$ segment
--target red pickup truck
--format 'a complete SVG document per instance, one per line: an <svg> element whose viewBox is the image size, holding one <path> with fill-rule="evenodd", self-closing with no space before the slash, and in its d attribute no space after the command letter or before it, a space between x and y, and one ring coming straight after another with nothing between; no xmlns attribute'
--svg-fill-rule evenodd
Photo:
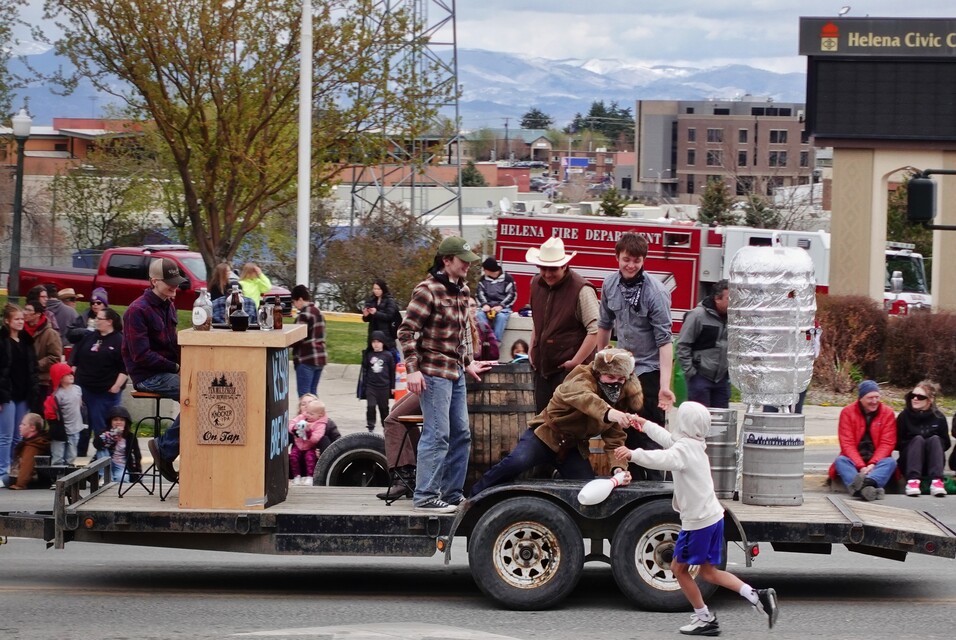
<svg viewBox="0 0 956 640"><path fill-rule="evenodd" d="M178 309L191 309L199 289L206 286L207 269L201 255L184 245L148 245L141 247L121 247L108 249L103 252L97 269L62 269L21 267L19 280L20 292L24 294L36 285L53 283L60 289L70 287L88 300L93 290L98 287L106 289L111 305L127 305L141 295L148 285L148 267L151 260L158 258L169 258L176 262L187 281L180 286L181 291L177 294L176 305ZM279 296L286 315L291 311L291 294L286 288L274 287L263 297Z"/></svg>

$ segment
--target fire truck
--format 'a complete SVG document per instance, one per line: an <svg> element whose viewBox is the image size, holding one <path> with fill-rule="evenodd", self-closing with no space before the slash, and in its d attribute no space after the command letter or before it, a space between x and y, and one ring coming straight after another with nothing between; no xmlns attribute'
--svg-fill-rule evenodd
<svg viewBox="0 0 956 640"><path fill-rule="evenodd" d="M531 278L539 271L524 260L528 248L540 246L550 236L561 237L567 251L577 253L570 265L599 289L604 278L618 269L614 246L623 233L634 232L646 237L649 248L644 270L662 281L671 293L673 329L679 331L684 317L709 291L709 286L728 275L731 260L736 251L745 246L778 245L799 247L808 251L816 267L818 292L827 293L829 282L830 238L826 232L787 231L744 227L707 227L688 222L574 215L508 215L498 217L495 247L495 257L515 279L518 295L514 308L519 310L528 303ZM912 251L913 247L895 244L887 250L886 294L883 299L889 311L906 314L907 308L931 307L921 255ZM903 271L902 293L891 292L893 271Z"/></svg>

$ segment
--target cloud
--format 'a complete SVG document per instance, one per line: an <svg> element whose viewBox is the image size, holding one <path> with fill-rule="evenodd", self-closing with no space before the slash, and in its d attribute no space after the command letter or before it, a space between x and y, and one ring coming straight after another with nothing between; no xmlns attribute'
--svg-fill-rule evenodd
<svg viewBox="0 0 956 640"><path fill-rule="evenodd" d="M528 0L521 2L510 0L468 0L457 3L458 47L518 53L552 59L575 58L612 58L650 65L665 64L707 67L738 63L779 72L801 72L806 70L806 60L798 55L799 17L835 15L843 3L821 0L805 0L799 3L788 0L766 0L743 3L738 0L672 0L652 6L631 0L606 0L596 3L567 0ZM918 5L907 5L896 0L859 0L848 15L852 17L953 17L952 0L925 0Z"/></svg>

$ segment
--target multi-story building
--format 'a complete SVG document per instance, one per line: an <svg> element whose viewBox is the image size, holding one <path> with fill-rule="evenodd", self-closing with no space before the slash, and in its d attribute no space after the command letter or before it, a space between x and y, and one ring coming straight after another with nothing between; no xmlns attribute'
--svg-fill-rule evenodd
<svg viewBox="0 0 956 640"><path fill-rule="evenodd" d="M683 203L694 203L709 180L724 180L732 193L741 196L756 194L771 196L775 187L788 187L811 183L814 168L813 147L804 139L804 105L800 103L781 103L746 96L736 101L684 101L642 100L636 102L636 190L668 197Z"/></svg>

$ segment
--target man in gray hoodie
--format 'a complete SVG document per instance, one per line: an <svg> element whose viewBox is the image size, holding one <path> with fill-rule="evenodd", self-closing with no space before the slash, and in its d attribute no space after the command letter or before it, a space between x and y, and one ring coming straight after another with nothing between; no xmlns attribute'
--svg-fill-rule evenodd
<svg viewBox="0 0 956 640"><path fill-rule="evenodd" d="M715 284L711 295L705 298L685 316L677 345L677 355L687 383L688 399L712 408L728 408L731 394L727 352L727 313L729 298L729 285L727 280L721 280Z"/></svg>

